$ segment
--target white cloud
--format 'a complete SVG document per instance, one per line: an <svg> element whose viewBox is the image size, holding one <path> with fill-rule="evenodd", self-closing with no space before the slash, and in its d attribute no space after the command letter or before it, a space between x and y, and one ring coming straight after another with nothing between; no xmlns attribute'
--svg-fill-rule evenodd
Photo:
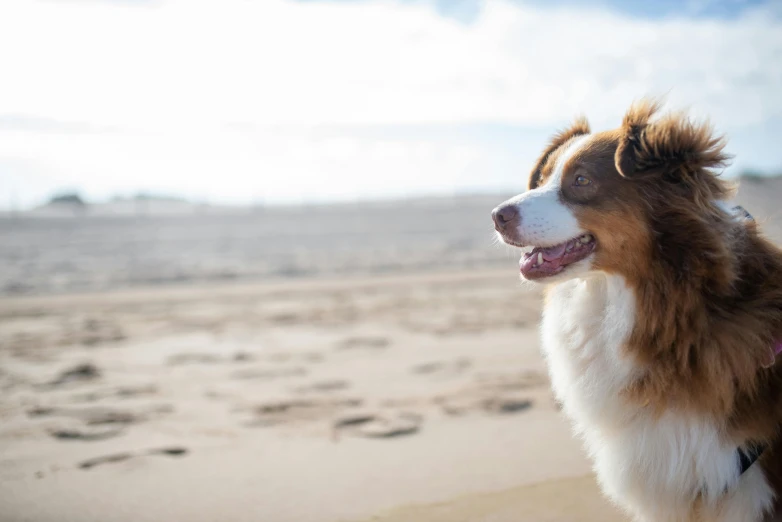
<svg viewBox="0 0 782 522"><path fill-rule="evenodd" d="M64 121L52 132L21 126L0 126L0 191L14 184L28 204L58 185L79 186L96 196L144 188L179 192L220 201L245 201L261 195L271 199L317 199L501 184L527 170L527 164L513 166L510 159L531 160L539 143L498 152L481 142L452 141L434 135L365 137L366 125L466 124L486 122L547 128L559 125L576 113L586 111L597 126L615 125L628 102L644 94L667 94L672 105L687 105L732 132L782 119L782 22L761 8L730 21L695 19L641 20L600 10L540 8L489 0L477 21L465 25L439 16L426 6L379 0L363 3L220 0L174 0L137 6L112 2L0 2L0 114ZM342 131L325 135L312 132L321 126L341 125ZM122 132L77 132L83 126Z"/></svg>

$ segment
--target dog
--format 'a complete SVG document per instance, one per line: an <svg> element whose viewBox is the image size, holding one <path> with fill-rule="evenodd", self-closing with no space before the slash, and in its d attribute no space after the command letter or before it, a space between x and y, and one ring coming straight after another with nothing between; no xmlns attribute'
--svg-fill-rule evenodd
<svg viewBox="0 0 782 522"><path fill-rule="evenodd" d="M500 240L522 249L520 268L522 280L546 285L541 331L543 349L555 396L586 447L603 493L639 522L751 522L771 520L782 488L782 362L782 281L782 250L763 237L756 222L743 209L730 206L734 187L718 175L730 158L724 151L725 139L681 113L660 114L660 102L645 99L631 105L618 129L592 133L585 117L555 135L532 168L527 191L500 204L491 214Z"/></svg>

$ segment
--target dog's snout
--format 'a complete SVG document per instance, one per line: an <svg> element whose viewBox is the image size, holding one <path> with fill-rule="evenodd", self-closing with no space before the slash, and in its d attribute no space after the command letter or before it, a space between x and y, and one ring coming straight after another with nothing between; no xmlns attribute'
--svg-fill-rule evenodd
<svg viewBox="0 0 782 522"><path fill-rule="evenodd" d="M517 205L513 204L509 204L505 205L502 205L496 208L492 212L492 217L495 224L495 230L502 232L517 226L520 224L520 217Z"/></svg>

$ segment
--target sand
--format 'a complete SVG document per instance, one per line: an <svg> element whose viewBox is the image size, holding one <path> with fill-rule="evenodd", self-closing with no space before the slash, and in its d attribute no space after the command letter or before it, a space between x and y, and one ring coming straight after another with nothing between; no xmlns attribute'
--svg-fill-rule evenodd
<svg viewBox="0 0 782 522"><path fill-rule="evenodd" d="M623 521L622 515L601 497L582 449L553 400L537 341L541 295L518 284L516 254L493 244L488 212L502 197L477 196L378 204L214 212L120 215L97 211L64 218L31 214L0 219L0 383L0 522L94 521L445 522ZM781 179L746 181L738 200L759 219L772 239L782 240L778 205Z"/></svg>
<svg viewBox="0 0 782 522"><path fill-rule="evenodd" d="M118 291L106 294L19 297L0 299L0 388L0 521L137 521L182 520L281 521L456 520L517 521L623 520L599 495L581 449L553 401L537 341L540 295L520 287L515 273L502 270L382 277Z"/></svg>
<svg viewBox="0 0 782 522"><path fill-rule="evenodd" d="M491 195L325 206L250 208L206 208L191 206L191 214L169 212L163 202L143 215L111 214L114 204L92 206L76 214L50 214L35 211L0 219L0 294L17 295L109 291L119 288L230 282L319 277L341 278L354 276L512 266L512 258L496 247L489 212L508 195ZM169 203L180 210L181 204Z"/></svg>

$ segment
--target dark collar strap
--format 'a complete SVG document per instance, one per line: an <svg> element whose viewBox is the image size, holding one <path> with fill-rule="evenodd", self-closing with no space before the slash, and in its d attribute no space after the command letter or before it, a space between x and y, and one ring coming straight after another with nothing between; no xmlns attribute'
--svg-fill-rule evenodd
<svg viewBox="0 0 782 522"><path fill-rule="evenodd" d="M742 206L738 205L732 208L733 211L735 215L742 218L747 220L754 221L754 217L745 209Z"/></svg>
<svg viewBox="0 0 782 522"><path fill-rule="evenodd" d="M747 471L758 459L766 449L766 445L758 443L748 443L745 449L737 448L737 452L740 466L740 475Z"/></svg>

